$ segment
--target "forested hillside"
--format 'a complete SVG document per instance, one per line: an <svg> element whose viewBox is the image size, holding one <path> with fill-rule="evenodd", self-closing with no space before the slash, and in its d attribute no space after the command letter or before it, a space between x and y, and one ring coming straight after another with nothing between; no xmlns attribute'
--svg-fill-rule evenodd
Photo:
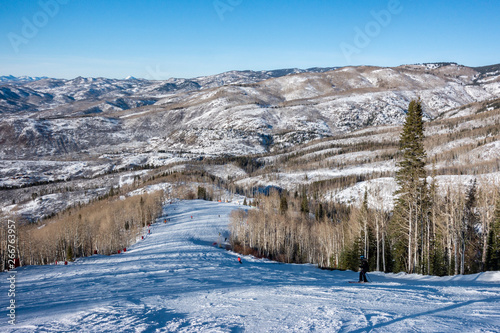
<svg viewBox="0 0 500 333"><path fill-rule="evenodd" d="M397 185L395 193L395 205L389 210L384 204L382 196L375 190L365 189L364 198L360 206L350 206L322 201L317 192L306 191L306 187L300 192L291 193L287 191L277 192L269 196L260 196L255 202L258 209L235 213L232 218L233 246L243 253L252 253L285 262L310 262L326 268L357 269L360 254L368 258L372 270L440 275L467 274L488 270L498 270L500 263L500 197L497 185L475 179L465 187L441 187L436 181L436 170L434 166L429 176L425 168L427 156L424 146L424 124L420 101L411 101L399 141L398 168L395 175ZM369 205L368 194L373 198Z"/></svg>

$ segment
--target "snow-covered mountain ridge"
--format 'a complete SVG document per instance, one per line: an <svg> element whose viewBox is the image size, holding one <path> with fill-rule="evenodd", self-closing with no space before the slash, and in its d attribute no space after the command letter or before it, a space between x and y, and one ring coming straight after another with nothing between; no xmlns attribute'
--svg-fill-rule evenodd
<svg viewBox="0 0 500 333"><path fill-rule="evenodd" d="M313 68L304 70L295 68L265 71L232 71L214 75L189 79L173 78L166 80L154 80L138 79L131 76L124 79L95 78L91 77L79 77L72 79L59 79L44 77L31 77L0 76L0 103L3 103L0 113L15 113L25 111L31 112L55 109L59 107L67 108L57 116L69 116L68 109L73 110L93 113L122 110L136 107L139 105L127 104L128 96L135 100L141 100L143 105L169 94L194 90L205 89L234 84L249 84L276 77L301 73L318 73L328 71L336 68ZM115 109L110 107L115 105Z"/></svg>
<svg viewBox="0 0 500 333"><path fill-rule="evenodd" d="M95 156L116 151L133 153L149 151L184 151L205 155L262 153L324 137L372 126L401 124L409 101L421 97L428 120L448 113L467 104L489 100L500 97L500 75L495 65L478 70L454 64L432 66L428 65L408 65L391 68L367 67L347 67L324 71L319 69L303 72L298 70L229 72L218 75L191 79L172 79L164 81L132 80L119 80L100 78L76 78L72 80L43 79L25 83L0 85L0 110L2 114L0 142L6 143L0 154L4 158L31 158L35 156L55 156L86 153Z"/></svg>
<svg viewBox="0 0 500 333"><path fill-rule="evenodd" d="M9 75L5 76L0 76L0 83L7 83L20 82L22 83L35 81L40 80L47 79L49 78L45 76L43 77L21 76L18 76Z"/></svg>

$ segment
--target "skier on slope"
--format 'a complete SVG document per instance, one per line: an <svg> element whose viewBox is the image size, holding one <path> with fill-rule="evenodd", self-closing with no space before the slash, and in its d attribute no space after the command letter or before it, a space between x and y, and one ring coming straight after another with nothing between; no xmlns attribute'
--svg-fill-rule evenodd
<svg viewBox="0 0 500 333"><path fill-rule="evenodd" d="M361 259L360 267L360 271L359 282L368 282L366 275L369 269L369 265L367 260L363 255L359 258Z"/></svg>

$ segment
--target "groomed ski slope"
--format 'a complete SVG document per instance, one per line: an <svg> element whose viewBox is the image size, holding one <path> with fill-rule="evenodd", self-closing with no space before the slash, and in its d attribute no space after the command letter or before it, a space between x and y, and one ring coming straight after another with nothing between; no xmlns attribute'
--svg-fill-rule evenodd
<svg viewBox="0 0 500 333"><path fill-rule="evenodd" d="M13 326L7 324L7 273L1 273L1 300L2 315L0 326L3 332L255 332L500 332L500 272L490 272L476 275L438 278L414 275L370 273L372 284L348 284L357 278L357 272L323 271L311 265L284 264L243 256L243 265L238 263L236 254L213 246L221 234L222 240L227 236L228 214L239 205L194 200L177 202L165 206L164 211L171 221L165 225L162 218L151 227L151 233L122 254L110 256L97 255L79 260L66 266L59 265L24 267L18 269L16 290L17 324Z"/></svg>

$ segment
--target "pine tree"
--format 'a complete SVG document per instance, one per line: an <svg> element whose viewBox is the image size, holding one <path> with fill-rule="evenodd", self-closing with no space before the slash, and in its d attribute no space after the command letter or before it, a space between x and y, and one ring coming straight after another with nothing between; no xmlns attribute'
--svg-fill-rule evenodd
<svg viewBox="0 0 500 333"><path fill-rule="evenodd" d="M140 208L141 224L144 227L146 224L146 218L144 209L145 203L145 202L142 196L141 195L139 206L140 204Z"/></svg>
<svg viewBox="0 0 500 333"><path fill-rule="evenodd" d="M392 230L393 238L398 240L395 250L396 269L400 270L404 267L407 272L413 272L419 267L418 252L422 250L419 246L419 235L425 214L423 202L427 191L425 184L426 171L424 170L425 165L426 155L423 143L424 139L423 126L423 114L420 100L412 100L409 105L408 111L400 138L400 151L404 159L398 163L399 170L396 173L396 179L398 186L396 193L396 199L392 224Z"/></svg>
<svg viewBox="0 0 500 333"><path fill-rule="evenodd" d="M309 203L307 197L306 191L304 190L302 195L301 208L301 212L305 214L308 214L309 212Z"/></svg>
<svg viewBox="0 0 500 333"><path fill-rule="evenodd" d="M488 237L488 242L486 260L486 270L493 271L500 270L500 196L498 196L495 208L494 218L491 225Z"/></svg>
<svg viewBox="0 0 500 333"><path fill-rule="evenodd" d="M359 266L360 260L360 255L361 241L359 237L356 237L352 243L345 246L342 250L340 257L339 268L342 269L357 271Z"/></svg>
<svg viewBox="0 0 500 333"><path fill-rule="evenodd" d="M322 221L325 215L325 211L322 203L319 203L316 212L316 220L318 221Z"/></svg>
<svg viewBox="0 0 500 333"><path fill-rule="evenodd" d="M197 198L203 200L207 200L207 193L206 188L199 186L198 187L197 194Z"/></svg>
<svg viewBox="0 0 500 333"><path fill-rule="evenodd" d="M478 220L478 216L475 211L476 203L476 198L477 184L476 178L467 193L462 222L461 231L461 259L460 274L474 273L479 271L481 262L480 253L480 238L475 229L475 226Z"/></svg>
<svg viewBox="0 0 500 333"><path fill-rule="evenodd" d="M72 246L70 245L67 246L66 256L66 260L69 261L73 261L73 253Z"/></svg>
<svg viewBox="0 0 500 333"><path fill-rule="evenodd" d="M281 214L284 215L288 209L288 204L287 200L286 195L287 194L283 193L280 198L280 204L279 209Z"/></svg>

